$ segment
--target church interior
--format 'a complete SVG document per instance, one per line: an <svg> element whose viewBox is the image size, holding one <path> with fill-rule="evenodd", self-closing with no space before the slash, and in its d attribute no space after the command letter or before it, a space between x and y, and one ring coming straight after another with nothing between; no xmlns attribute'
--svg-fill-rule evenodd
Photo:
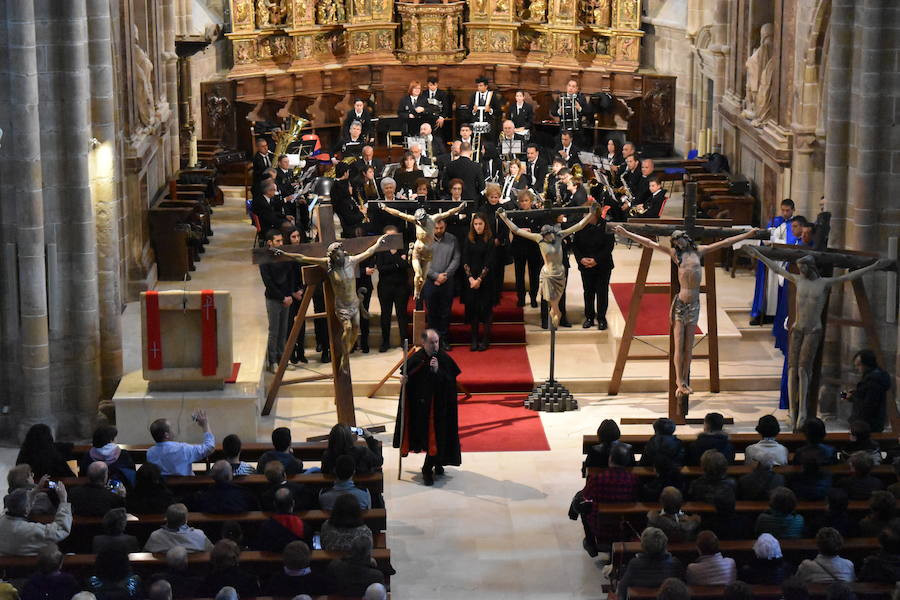
<svg viewBox="0 0 900 600"><path fill-rule="evenodd" d="M900 598L900 333L898 315L900 5L877 0L1 0L0 19L0 471L10 482L0 523L0 590L77 600L272 597L435 599ZM75 578L39 593L58 572ZM135 545L99 544L117 534Z"/></svg>

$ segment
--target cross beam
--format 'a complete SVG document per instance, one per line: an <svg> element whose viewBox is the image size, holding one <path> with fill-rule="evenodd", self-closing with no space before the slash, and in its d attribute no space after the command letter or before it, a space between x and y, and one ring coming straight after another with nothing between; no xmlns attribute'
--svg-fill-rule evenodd
<svg viewBox="0 0 900 600"><path fill-rule="evenodd" d="M763 246L757 248L763 255L774 260L793 262L805 256L812 256L819 267L843 268L856 269L866 266L878 260L878 255L842 249L835 249L815 250L799 246L783 244L776 244L771 246ZM895 263L893 269L897 268Z"/></svg>

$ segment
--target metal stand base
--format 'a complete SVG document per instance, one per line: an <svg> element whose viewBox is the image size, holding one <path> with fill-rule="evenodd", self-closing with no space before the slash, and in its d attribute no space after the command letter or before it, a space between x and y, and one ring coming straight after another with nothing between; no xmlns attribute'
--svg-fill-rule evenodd
<svg viewBox="0 0 900 600"><path fill-rule="evenodd" d="M557 381L553 380L548 380L535 387L524 402L524 405L527 409L551 412L562 412L578 409L577 401L564 385Z"/></svg>

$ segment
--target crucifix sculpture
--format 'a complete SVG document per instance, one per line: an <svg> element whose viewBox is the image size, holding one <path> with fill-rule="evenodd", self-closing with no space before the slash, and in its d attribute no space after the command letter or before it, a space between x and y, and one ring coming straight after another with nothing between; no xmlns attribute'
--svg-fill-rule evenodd
<svg viewBox="0 0 900 600"><path fill-rule="evenodd" d="M699 294L706 291L710 346L709 350L711 390L718 393L718 352L715 310L715 286L714 253L735 243L750 238L766 239L769 231L738 229L722 226L731 224L728 220L696 220L696 182L684 185L684 219L634 219L624 223L607 223L607 230L624 235L638 242L645 248L641 261L623 335L609 388L610 395L618 392L637 321L641 298L645 290L652 252L656 250L667 254L672 260L671 283L667 286L653 286L646 291L669 292L672 297L672 307L670 312L669 387L669 417L682 424L687 413L689 396L692 392L690 385L690 367L693 356L693 341L700 310ZM666 248L645 236L670 236L673 246ZM726 238L707 245L696 245L696 240ZM706 273L706 286L701 286L702 271Z"/></svg>
<svg viewBox="0 0 900 600"><path fill-rule="evenodd" d="M349 354L355 339L354 331L358 332L359 306L356 294L354 266L360 259L360 255L370 255L374 252L402 248L402 237L398 234L349 238L338 241L334 229L333 210L330 204L320 205L315 208L319 242L280 247L278 256L267 249L253 249L253 263L258 264L265 262L298 260L313 263L301 270L306 288L286 343L286 347L267 393L267 399L262 414L269 414L281 385L333 378L335 399L339 423L355 426L355 411L349 361ZM289 358L304 321L308 316L312 318L327 318L332 360L332 375L315 375L288 380L283 379ZM306 314L317 285L324 285L325 314Z"/></svg>
<svg viewBox="0 0 900 600"><path fill-rule="evenodd" d="M859 279L869 271L891 268L894 264L893 260L875 258L845 251L820 248L813 250L796 246L777 245L773 247L744 247L743 251L760 260L771 270L791 282L794 287L794 298L791 304L788 349L788 382L789 416L793 430L798 431L809 416L816 416L817 411L813 391L816 386L821 344L824 335L825 315L831 288L846 281L852 281L862 319L858 324L866 328L876 352L880 355L880 347L865 292ZM835 277L821 276L820 271L830 271L835 267L853 269L846 274ZM792 261L796 267L796 273L789 272L779 261Z"/></svg>

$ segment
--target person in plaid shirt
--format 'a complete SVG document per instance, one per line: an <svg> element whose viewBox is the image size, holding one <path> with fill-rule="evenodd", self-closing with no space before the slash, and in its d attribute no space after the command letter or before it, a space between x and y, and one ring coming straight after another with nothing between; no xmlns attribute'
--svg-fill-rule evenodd
<svg viewBox="0 0 900 600"><path fill-rule="evenodd" d="M583 544L587 552L593 557L598 554L598 545L609 546L612 542L622 539L623 520L621 516L602 513L599 509L600 503L633 502L637 501L639 485L637 476L628 468L630 457L629 449L623 446L613 446L610 451L609 467L596 474L589 474L582 493L584 501L592 504L590 512L583 519L586 536Z"/></svg>

